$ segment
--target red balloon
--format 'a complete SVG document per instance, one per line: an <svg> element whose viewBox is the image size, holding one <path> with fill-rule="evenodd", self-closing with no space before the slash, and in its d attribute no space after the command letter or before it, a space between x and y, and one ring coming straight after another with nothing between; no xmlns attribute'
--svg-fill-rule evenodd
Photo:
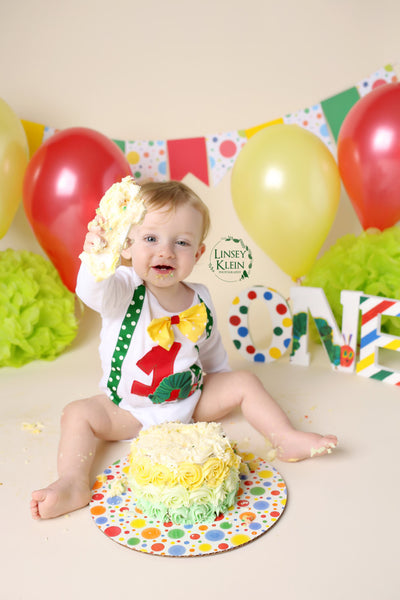
<svg viewBox="0 0 400 600"><path fill-rule="evenodd" d="M103 195L112 184L131 174L130 167L124 155L115 142L94 130L86 128L69 128L53 135L39 148L30 161L26 170L24 180L23 198L26 214L38 241L58 271L64 283L71 291L75 291L76 279L80 264L79 255L82 251L88 223L94 218L96 209Z"/></svg>
<svg viewBox="0 0 400 600"><path fill-rule="evenodd" d="M373 227L383 230L396 224L400 218L400 83L384 84L358 101L348 113L339 132L338 145L338 161L339 171L344 185L363 228Z"/></svg>

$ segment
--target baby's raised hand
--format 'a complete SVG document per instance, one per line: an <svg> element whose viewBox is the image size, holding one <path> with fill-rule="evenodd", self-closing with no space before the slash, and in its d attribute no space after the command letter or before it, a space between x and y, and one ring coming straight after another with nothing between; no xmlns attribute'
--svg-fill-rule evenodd
<svg viewBox="0 0 400 600"><path fill-rule="evenodd" d="M99 214L88 225L88 232L85 238L83 250L88 253L95 253L100 252L108 245L104 237L104 230L102 226L103 220Z"/></svg>
<svg viewBox="0 0 400 600"><path fill-rule="evenodd" d="M132 177L128 176L110 187L101 200L94 220L89 223L84 245L84 250L80 255L81 260L89 269L96 281L104 280L113 274L120 263L122 250L132 224L140 223L143 218L145 211L144 202L140 195L140 188Z"/></svg>

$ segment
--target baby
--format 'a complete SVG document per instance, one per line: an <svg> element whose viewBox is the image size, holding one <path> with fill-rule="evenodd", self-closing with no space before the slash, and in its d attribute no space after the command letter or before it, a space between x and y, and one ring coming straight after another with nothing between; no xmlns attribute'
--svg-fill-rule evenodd
<svg viewBox="0 0 400 600"><path fill-rule="evenodd" d="M204 242L209 226L208 209L198 196L184 184L172 181L163 183L150 183L142 186L141 193L146 209L144 220L131 228L122 256L132 266L119 266L113 276L97 282L83 263L80 268L76 291L85 304L100 313L102 320L100 351L103 373L100 385L102 394L70 403L64 410L61 421L61 434L58 456L58 479L47 487L32 493L31 510L33 518L49 518L61 515L87 505L91 499L90 472L99 440L124 440L135 437L141 428L168 421L217 421L239 407L249 423L271 442L281 460L296 461L330 452L337 444L337 437L297 431L291 424L283 411L268 393L255 375L246 370L231 372L216 324L216 314L206 286L185 282L205 250ZM101 226L92 223L83 245L86 253L103 243Z"/></svg>

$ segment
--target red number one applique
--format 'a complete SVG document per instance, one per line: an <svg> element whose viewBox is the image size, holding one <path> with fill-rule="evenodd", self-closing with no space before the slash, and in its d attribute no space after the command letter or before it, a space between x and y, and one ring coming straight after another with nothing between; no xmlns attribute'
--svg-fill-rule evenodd
<svg viewBox="0 0 400 600"><path fill-rule="evenodd" d="M131 393L141 396L148 396L154 393L161 381L173 373L174 362L181 347L181 343L174 342L169 351L159 346L155 346L144 356L137 362L137 366L145 373L148 375L153 372L153 379L151 385L147 385L135 380L132 382Z"/></svg>

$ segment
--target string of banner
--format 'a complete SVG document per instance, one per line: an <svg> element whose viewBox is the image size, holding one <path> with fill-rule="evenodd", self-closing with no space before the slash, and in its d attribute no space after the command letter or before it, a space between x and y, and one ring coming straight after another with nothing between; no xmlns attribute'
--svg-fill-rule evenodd
<svg viewBox="0 0 400 600"><path fill-rule="evenodd" d="M113 139L125 155L130 165L132 174L139 184L148 181L182 180L187 174L191 173L208 186L216 186L232 167L240 151L249 139L261 129L278 123L289 124L296 124L310 131L321 139L336 158L336 143L341 125L348 112L358 100L380 85L398 81L394 64L388 64L354 86L312 106L243 130L234 130L222 133L190 138L167 140L136 140L130 141ZM21 120L28 139L31 156L48 138L56 133L59 129L29 121Z"/></svg>

